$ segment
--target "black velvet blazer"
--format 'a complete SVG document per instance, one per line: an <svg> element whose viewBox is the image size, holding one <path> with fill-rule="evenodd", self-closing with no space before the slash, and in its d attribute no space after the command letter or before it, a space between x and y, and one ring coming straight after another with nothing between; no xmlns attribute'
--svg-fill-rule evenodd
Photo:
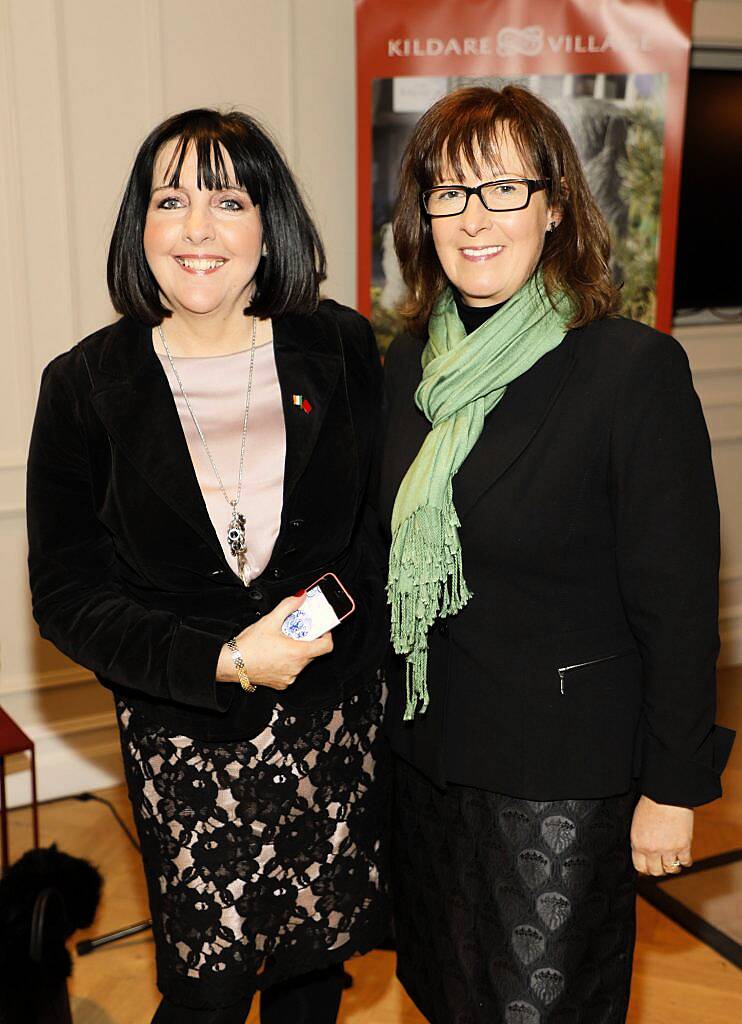
<svg viewBox="0 0 742 1024"><path fill-rule="evenodd" d="M460 614L438 623L429 636L429 709L410 723L403 723L403 678L398 660L393 665L387 723L394 750L439 784L460 783L533 800L600 797L628 790L637 776L641 792L663 803L696 805L720 795L719 774L727 758L734 734L714 726L719 542L718 511L707 433L683 349L672 339L635 322L616 317L570 331L562 344L509 386L502 401L488 417L482 435L454 480L454 501L459 515L464 575L474 596ZM421 342L402 337L390 349L386 363L388 419L381 487L381 510L388 526L398 486L430 427L412 400L421 376Z"/></svg>
<svg viewBox="0 0 742 1024"><path fill-rule="evenodd" d="M270 561L261 576L246 589L227 563L203 501L167 379L152 346L150 329L126 319L100 330L54 360L44 371L28 461L29 564L34 614L43 635L74 660L94 671L101 681L151 720L193 737L207 739L250 738L263 728L279 695L264 686L248 696L236 685L215 682L215 667L223 642L326 571L335 571L356 600L357 611L334 632L335 651L311 663L279 700L286 706L307 707L333 704L376 671L382 655L384 605L378 539L364 518L370 465L379 441L381 370L372 331L362 316L329 300L312 316L288 316L274 322L274 347L286 426L286 459L281 527ZM309 414L292 403L292 394L302 394L312 404Z"/></svg>

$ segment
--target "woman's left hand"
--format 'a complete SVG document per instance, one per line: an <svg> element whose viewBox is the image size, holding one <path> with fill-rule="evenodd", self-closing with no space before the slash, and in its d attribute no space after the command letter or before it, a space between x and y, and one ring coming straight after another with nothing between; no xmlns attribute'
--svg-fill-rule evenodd
<svg viewBox="0 0 742 1024"><path fill-rule="evenodd" d="M693 834L694 811L690 808L657 803L643 794L639 799L633 817L631 832L631 842L634 866L639 873L657 876L678 873L682 868L692 865L691 847Z"/></svg>

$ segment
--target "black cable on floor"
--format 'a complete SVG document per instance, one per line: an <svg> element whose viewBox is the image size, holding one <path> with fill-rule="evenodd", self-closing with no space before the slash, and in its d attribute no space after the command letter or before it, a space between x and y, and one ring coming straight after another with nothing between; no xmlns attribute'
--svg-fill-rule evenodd
<svg viewBox="0 0 742 1024"><path fill-rule="evenodd" d="M111 801L90 792L83 792L78 794L74 794L71 798L82 802L95 801L107 806L137 852L141 853L141 847L129 828Z"/></svg>

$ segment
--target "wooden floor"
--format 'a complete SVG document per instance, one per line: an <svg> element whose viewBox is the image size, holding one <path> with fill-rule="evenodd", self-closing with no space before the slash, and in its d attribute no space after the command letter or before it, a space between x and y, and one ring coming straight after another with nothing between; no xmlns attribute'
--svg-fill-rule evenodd
<svg viewBox="0 0 742 1024"><path fill-rule="evenodd" d="M742 975L732 965L640 900L638 910L639 932L629 1024L730 1024L742 1021ZM143 878L137 856L105 806L68 800L44 805L41 810L42 845L56 841L66 852L87 857L98 864L105 878L105 890L92 934L101 934L148 917ZM76 959L71 986L75 1024L148 1024L158 1000L154 982L153 947L148 932ZM344 995L340 1024L424 1024L424 1018L416 1011L394 977L394 954L377 951L347 965L356 982ZM698 810L694 853L698 859L742 846L742 737L735 747L725 778L725 798ZM742 731L742 667L721 673L719 722ZM30 845L30 815L26 808L11 813L11 838L14 854ZM113 801L124 817L130 821L126 795L119 787L100 793ZM256 1006L247 1024L259 1024Z"/></svg>

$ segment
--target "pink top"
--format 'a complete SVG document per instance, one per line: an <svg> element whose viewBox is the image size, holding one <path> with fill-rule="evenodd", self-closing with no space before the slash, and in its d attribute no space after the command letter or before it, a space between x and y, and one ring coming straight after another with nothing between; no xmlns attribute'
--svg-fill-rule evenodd
<svg viewBox="0 0 742 1024"><path fill-rule="evenodd" d="M245 517L249 579L255 579L267 565L279 531L282 507L285 449L285 425L272 341L256 348L251 399L245 449L242 490L238 509ZM225 356L173 358L189 400L203 432L230 499L236 497L245 401L250 362L250 349ZM230 552L226 537L231 518L231 507L225 499L166 356L158 353L172 391L194 468L208 512L228 563L237 572L237 560Z"/></svg>

